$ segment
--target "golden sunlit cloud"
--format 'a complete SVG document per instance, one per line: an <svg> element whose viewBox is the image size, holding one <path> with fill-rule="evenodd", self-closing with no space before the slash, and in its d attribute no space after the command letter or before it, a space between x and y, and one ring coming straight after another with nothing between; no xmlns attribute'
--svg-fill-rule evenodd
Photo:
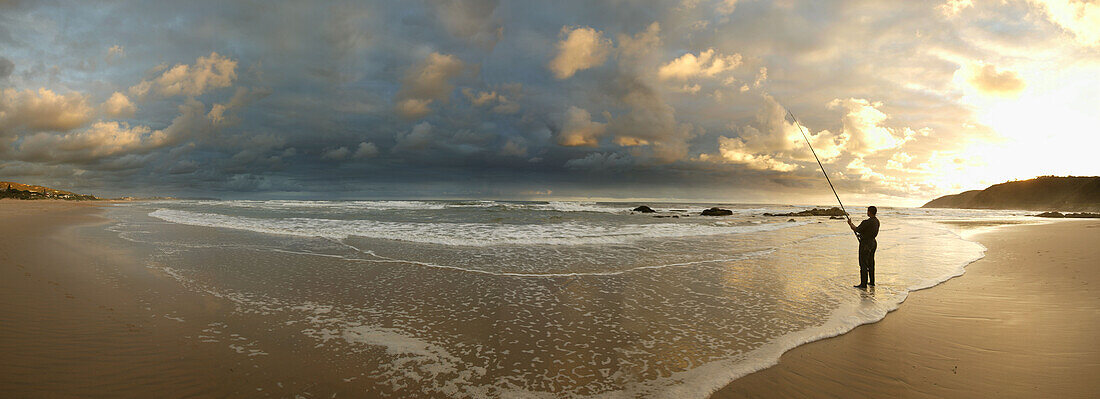
<svg viewBox="0 0 1100 399"><path fill-rule="evenodd" d="M550 62L548 67L557 79L566 79L571 77L578 71L594 67L603 64L610 52L612 47L611 41L603 37L603 33L590 27L563 27L560 34L563 38L557 45L557 54Z"/></svg>
<svg viewBox="0 0 1100 399"><path fill-rule="evenodd" d="M968 74L967 81L981 92L987 94L1003 96L1013 96L1018 94L1025 88L1026 84L1015 72L1007 70L998 71L996 67L991 64L977 63L968 67Z"/></svg>

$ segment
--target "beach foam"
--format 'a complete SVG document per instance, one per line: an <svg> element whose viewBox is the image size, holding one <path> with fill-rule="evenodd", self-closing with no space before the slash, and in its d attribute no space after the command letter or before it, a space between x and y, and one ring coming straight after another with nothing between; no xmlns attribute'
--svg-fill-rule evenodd
<svg viewBox="0 0 1100 399"><path fill-rule="evenodd" d="M776 223L740 225L731 225L727 222L686 224L677 223L626 224L613 226L572 222L545 224L434 223L298 218L265 219L161 208L148 215L169 222L196 226L228 228L275 234L342 239L353 236L445 245L478 246L505 245L539 245L623 244L642 239L753 233L769 231L797 226L805 223Z"/></svg>

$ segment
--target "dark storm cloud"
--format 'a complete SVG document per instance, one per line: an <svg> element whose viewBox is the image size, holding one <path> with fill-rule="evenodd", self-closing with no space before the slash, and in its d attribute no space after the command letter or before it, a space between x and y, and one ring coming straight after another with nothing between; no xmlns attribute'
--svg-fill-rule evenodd
<svg viewBox="0 0 1100 399"><path fill-rule="evenodd" d="M5 79L12 74L15 68L14 63L6 58L0 56L0 79Z"/></svg>
<svg viewBox="0 0 1100 399"><path fill-rule="evenodd" d="M776 193L808 194L816 166L786 139L796 126L771 116L782 104L796 111L814 138L838 146L829 166L844 173L838 185L855 191L902 196L921 190L918 164L989 129L958 130L971 119L953 79L959 69L978 61L1007 65L991 46L1013 46L1020 36L1053 43L1061 37L1049 27L1001 21L1029 7L1013 3L965 20L967 9L948 17L936 4L913 2L887 5L871 2L715 2L514 2L491 0L434 0L401 2L262 2L258 1L9 3L0 17L0 176L104 193L319 197L486 196L513 197L535 192L566 196L635 197L758 198ZM890 159L908 169L884 170Z"/></svg>

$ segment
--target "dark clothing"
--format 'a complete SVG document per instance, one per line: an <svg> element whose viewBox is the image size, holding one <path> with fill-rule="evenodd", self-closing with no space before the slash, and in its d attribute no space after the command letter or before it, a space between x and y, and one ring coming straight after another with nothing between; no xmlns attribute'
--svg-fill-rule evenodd
<svg viewBox="0 0 1100 399"><path fill-rule="evenodd" d="M877 217L870 217L862 222L857 226L855 231L859 239L861 246L867 241L874 242L879 230L880 224Z"/></svg>
<svg viewBox="0 0 1100 399"><path fill-rule="evenodd" d="M874 255L877 248L877 243L876 239L880 225L879 220L875 217L871 217L861 222L856 229L856 233L859 238L859 247L858 256L860 269L861 285L875 285L874 270Z"/></svg>
<svg viewBox="0 0 1100 399"><path fill-rule="evenodd" d="M869 243L865 244L861 242L858 253L860 270L861 285L875 285L874 270L875 263L874 254L877 248L877 243L872 239Z"/></svg>

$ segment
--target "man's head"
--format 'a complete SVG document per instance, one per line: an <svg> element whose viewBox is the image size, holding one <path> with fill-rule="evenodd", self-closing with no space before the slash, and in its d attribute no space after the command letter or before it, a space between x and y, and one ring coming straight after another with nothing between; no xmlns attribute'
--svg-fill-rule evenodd
<svg viewBox="0 0 1100 399"><path fill-rule="evenodd" d="M873 206L869 206L867 209L867 215L870 216L876 216L877 212L877 207Z"/></svg>

